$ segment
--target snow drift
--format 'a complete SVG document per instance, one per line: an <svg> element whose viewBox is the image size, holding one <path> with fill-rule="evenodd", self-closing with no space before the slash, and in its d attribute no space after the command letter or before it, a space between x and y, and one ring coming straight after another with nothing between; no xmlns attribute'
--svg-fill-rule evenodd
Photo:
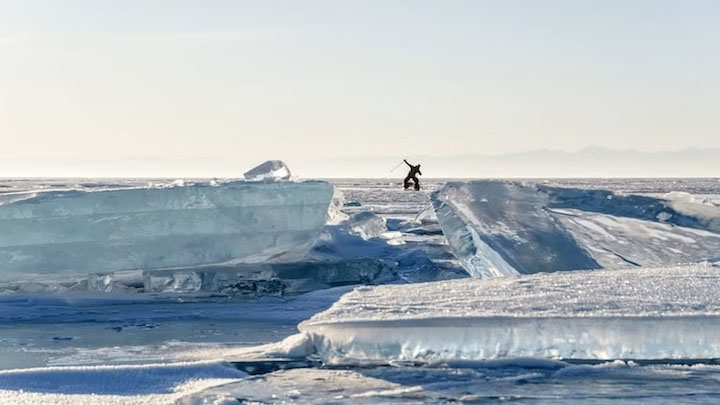
<svg viewBox="0 0 720 405"><path fill-rule="evenodd" d="M615 268L685 264L708 260L716 260L720 255L720 207L683 195L666 199L635 195L619 195L609 191L551 187L538 184L496 181L475 181L463 183L450 183L432 194L432 201L440 224L454 253L471 276L480 278L513 274L586 269Z"/></svg>
<svg viewBox="0 0 720 405"><path fill-rule="evenodd" d="M0 279L11 279L33 273L40 274L108 272L130 269L153 269L198 266L215 263L250 263L270 261L290 261L303 257L324 226L333 190L332 185L319 181L301 182L235 182L106 190L94 192L73 190L0 194Z"/></svg>

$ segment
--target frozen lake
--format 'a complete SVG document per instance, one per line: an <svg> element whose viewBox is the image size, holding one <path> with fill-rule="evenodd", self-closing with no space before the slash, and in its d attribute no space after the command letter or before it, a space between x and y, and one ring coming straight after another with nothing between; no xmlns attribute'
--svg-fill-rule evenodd
<svg viewBox="0 0 720 405"><path fill-rule="evenodd" d="M525 359L510 361L460 362L422 367L403 363L380 367L304 368L247 376L227 363L248 348L282 340L297 332L297 324L326 309L353 286L343 286L296 296L262 295L258 298L211 295L198 296L149 293L119 294L86 293L70 294L0 284L0 403L84 402L89 403L316 403L496 403L505 402L543 404L574 403L720 403L720 363L712 359L687 362L611 362L583 363ZM370 211L387 220L388 230L402 221L412 220L430 205L428 194L445 184L444 179L427 179L421 192L403 191L399 179L331 179L331 183L344 193L344 213ZM657 196L672 192L685 192L720 200L720 179L545 179L546 185L611 190L621 193ZM433 278L464 278L431 214L422 228L401 230L405 244L390 252L399 257L413 249L421 249L438 268ZM170 183L175 179L0 179L0 194L34 190L99 189ZM185 185L195 180L183 179Z"/></svg>

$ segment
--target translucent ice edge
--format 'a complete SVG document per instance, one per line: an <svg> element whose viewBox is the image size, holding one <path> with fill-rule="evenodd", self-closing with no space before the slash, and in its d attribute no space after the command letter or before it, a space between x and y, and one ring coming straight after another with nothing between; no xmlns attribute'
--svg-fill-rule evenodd
<svg viewBox="0 0 720 405"><path fill-rule="evenodd" d="M390 363L400 361L488 360L523 357L554 359L602 360L623 359L645 360L654 359L707 359L720 358L720 316L697 316L693 317L667 317L645 318L627 317L594 319L573 317L563 318L442 318L400 321L352 322L312 325L301 328L310 336L320 357L332 364L367 362Z"/></svg>
<svg viewBox="0 0 720 405"><path fill-rule="evenodd" d="M569 272L480 280L458 280L417 284L357 288L344 296L329 309L300 324L298 328L312 340L319 356L328 363L339 363L415 361L486 360L525 357L552 359L603 360L622 359L648 360L657 359L705 359L720 358L720 302L716 299L720 286L720 269L708 264L681 267Z"/></svg>
<svg viewBox="0 0 720 405"><path fill-rule="evenodd" d="M315 181L300 183L256 183L234 182L217 186L201 185L160 189L149 188L90 192L78 191L31 193L28 198L17 199L0 206L0 280L16 280L31 274L43 275L100 273L136 269L158 269L234 262L253 263L269 261L293 261L304 257L324 225L334 187L324 182Z"/></svg>

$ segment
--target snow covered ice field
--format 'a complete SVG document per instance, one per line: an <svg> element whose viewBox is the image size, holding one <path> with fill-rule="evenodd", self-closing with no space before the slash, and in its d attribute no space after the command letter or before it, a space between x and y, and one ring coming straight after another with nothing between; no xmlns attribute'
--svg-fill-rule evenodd
<svg viewBox="0 0 720 405"><path fill-rule="evenodd" d="M342 225L326 227L310 253L314 261L296 265L235 266L169 273L122 272L13 280L0 283L0 403L462 403L720 403L720 271L712 262L692 266L538 274L486 280L470 280L448 245L430 205L429 193L440 188L445 181L426 181L423 193L401 191L399 180L331 180L344 195ZM719 179L658 180L549 180L543 185L605 190L658 197L670 192L685 192L713 201L720 201ZM146 185L149 180L12 180L0 180L0 193L42 189L100 189ZM695 233L674 234L672 249L696 248ZM538 346L526 346L528 333ZM378 287L355 287L364 284L388 284ZM578 220L603 224L594 217ZM653 339L664 334L675 341ZM623 246L606 244L610 251ZM253 277L237 279L239 272ZM275 370L281 364L293 369Z"/></svg>

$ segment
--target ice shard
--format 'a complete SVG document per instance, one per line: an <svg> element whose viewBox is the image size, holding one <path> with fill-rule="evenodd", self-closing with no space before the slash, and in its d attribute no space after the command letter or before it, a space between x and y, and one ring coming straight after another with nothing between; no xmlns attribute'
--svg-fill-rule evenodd
<svg viewBox="0 0 720 405"><path fill-rule="evenodd" d="M285 163L279 160L269 160L252 169L244 174L244 178L249 181L269 181L290 180L292 176L290 170Z"/></svg>
<svg viewBox="0 0 720 405"><path fill-rule="evenodd" d="M369 211L361 211L351 215L346 224L349 234L360 236L362 239L367 240L379 237L384 233L388 232L386 219L375 214Z"/></svg>

